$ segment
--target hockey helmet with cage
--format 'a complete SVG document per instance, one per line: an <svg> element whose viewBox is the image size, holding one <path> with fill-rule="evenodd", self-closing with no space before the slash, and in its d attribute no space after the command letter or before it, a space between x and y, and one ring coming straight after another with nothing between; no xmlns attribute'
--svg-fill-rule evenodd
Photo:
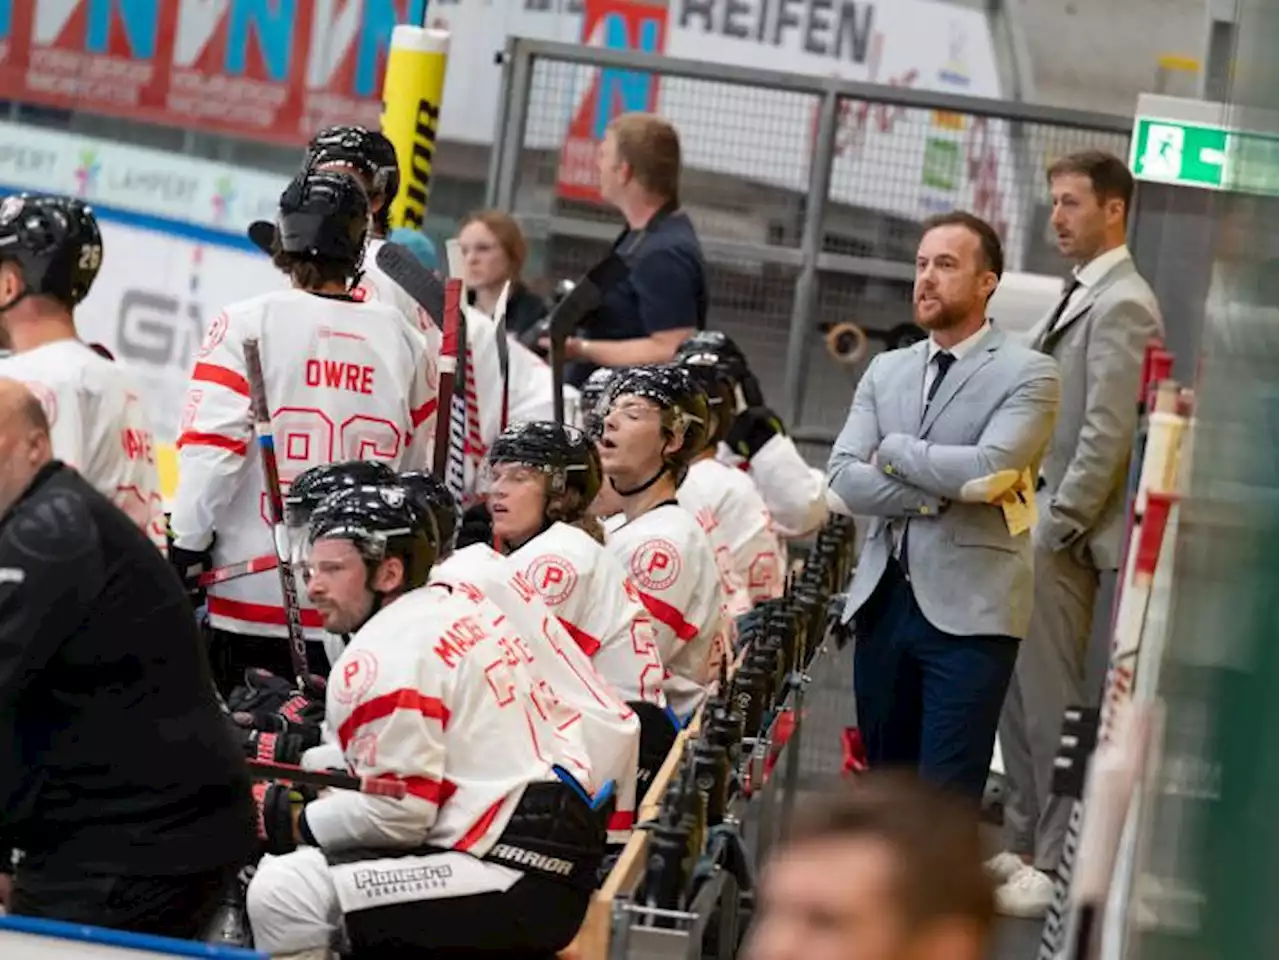
<svg viewBox="0 0 1280 960"><path fill-rule="evenodd" d="M404 489L413 507L423 516L434 522L439 538L439 557L443 558L453 551L462 522L462 511L459 503L444 481L431 473L423 471L411 471L400 474L396 483Z"/></svg>
<svg viewBox="0 0 1280 960"><path fill-rule="evenodd" d="M660 409L663 430L669 437L681 439L680 447L663 458L679 480L696 455L705 449L709 436L710 420L708 398L700 383L681 365L672 363L631 367L622 372L610 383L603 403L610 412L621 398L628 396L638 397L651 401Z"/></svg>
<svg viewBox="0 0 1280 960"><path fill-rule="evenodd" d="M13 262L21 269L24 290L8 303L0 306L0 312L7 310L29 295L46 296L72 309L86 297L100 269L103 256L103 240L92 209L78 199L60 196L20 194L0 200L0 263Z"/></svg>
<svg viewBox="0 0 1280 960"><path fill-rule="evenodd" d="M359 265L362 260L369 232L369 200L362 187L352 177L338 172L304 171L294 177L281 195L276 224L257 220L249 226L249 238L261 249L274 256L276 246L283 252L305 260L334 261Z"/></svg>
<svg viewBox="0 0 1280 960"><path fill-rule="evenodd" d="M388 200L398 194L400 178L398 162L394 146L388 138L379 131L352 125L333 125L322 130L309 141L304 167L309 170L331 166L347 169L357 174L371 194Z"/></svg>
<svg viewBox="0 0 1280 960"><path fill-rule="evenodd" d="M487 463L490 468L503 464L517 464L531 466L547 474L549 482L547 492L552 495L575 489L582 495L584 505L592 503L599 491L603 480L598 452L586 433L574 427L549 421L530 421L511 426L494 440L487 455Z"/></svg>
<svg viewBox="0 0 1280 960"><path fill-rule="evenodd" d="M579 405L581 422L584 431L591 440L598 440L603 431L603 418L608 409L602 408L610 383L622 371L618 368L598 367L588 376L579 389Z"/></svg>
<svg viewBox="0 0 1280 960"><path fill-rule="evenodd" d="M419 511L414 508L406 491L400 486L360 486L334 492L321 501L312 512L308 527L308 541L311 546L321 540L338 539L351 541L371 570L388 557L400 557L404 567L403 591L413 589L426 583L439 552L439 535L434 522L424 523Z"/></svg>
<svg viewBox="0 0 1280 960"><path fill-rule="evenodd" d="M684 340L677 348L674 358L676 362L685 363L697 357L701 363L713 364L731 381L737 413L749 406L762 406L764 402L757 379L750 369L746 356L733 339L721 331L707 330L697 332Z"/></svg>

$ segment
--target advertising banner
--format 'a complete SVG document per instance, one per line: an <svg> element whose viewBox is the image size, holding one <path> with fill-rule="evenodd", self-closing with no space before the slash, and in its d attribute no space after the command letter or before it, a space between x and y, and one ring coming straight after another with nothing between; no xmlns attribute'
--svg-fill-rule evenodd
<svg viewBox="0 0 1280 960"><path fill-rule="evenodd" d="M289 144L304 143L318 128L336 121L377 125L389 40L395 24L420 21L425 0L0 0L0 88L8 99Z"/></svg>

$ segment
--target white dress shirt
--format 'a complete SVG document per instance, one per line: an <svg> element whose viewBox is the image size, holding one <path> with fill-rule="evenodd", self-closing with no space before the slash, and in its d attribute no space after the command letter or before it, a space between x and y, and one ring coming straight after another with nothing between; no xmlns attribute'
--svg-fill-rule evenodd
<svg viewBox="0 0 1280 960"><path fill-rule="evenodd" d="M1062 321L1064 317L1070 316L1072 311L1087 293L1089 289L1094 286L1116 265L1132 257L1125 243L1121 245L1099 255L1084 265L1073 269L1074 286L1065 306L1046 333L1052 332Z"/></svg>
<svg viewBox="0 0 1280 960"><path fill-rule="evenodd" d="M991 324L989 319L984 321L983 325L963 340L948 349L939 345L931 335L928 345L928 353L922 395L922 413L927 408L929 391L937 375L938 369L935 359L938 353L945 351L951 354L956 362L960 361L967 353L972 351L978 342L989 331Z"/></svg>

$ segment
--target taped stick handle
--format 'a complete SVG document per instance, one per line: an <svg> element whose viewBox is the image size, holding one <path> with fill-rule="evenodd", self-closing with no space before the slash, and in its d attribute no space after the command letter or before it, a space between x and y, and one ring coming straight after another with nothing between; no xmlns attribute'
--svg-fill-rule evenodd
<svg viewBox="0 0 1280 960"><path fill-rule="evenodd" d="M280 780L320 787L353 790L367 795L391 797L402 800L407 794L406 784L393 778L362 777L331 771L311 771L295 765L250 759L247 763L253 779L266 780Z"/></svg>

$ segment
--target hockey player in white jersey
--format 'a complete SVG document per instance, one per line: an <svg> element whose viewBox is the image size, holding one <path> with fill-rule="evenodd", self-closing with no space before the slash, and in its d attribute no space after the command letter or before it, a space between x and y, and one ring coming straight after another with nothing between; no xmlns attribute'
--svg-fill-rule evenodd
<svg viewBox="0 0 1280 960"><path fill-rule="evenodd" d="M825 481L822 472L809 466L786 433L779 417L766 406L757 380L750 370L745 355L732 339L721 331L701 331L686 339L677 350L675 358L677 362L690 355L700 354L718 357L718 365L727 372L733 384L734 398L733 422L724 441L718 447L717 458L728 465L745 470L759 490L778 533L786 539L803 537L813 533L826 519Z"/></svg>
<svg viewBox="0 0 1280 960"><path fill-rule="evenodd" d="M77 337L73 310L87 296L103 261L104 248L94 213L80 199L23 194L0 201L0 332L13 353L0 360L0 376L21 381L40 399L50 425L54 456L82 474L96 489L122 509L162 550L165 544L164 516L155 458L154 438L141 388L129 370L107 358Z"/></svg>
<svg viewBox="0 0 1280 960"><path fill-rule="evenodd" d="M683 368L674 364L633 367L619 374L610 384L599 449L605 478L622 500L625 522L608 536L607 547L624 565L653 620L665 672L664 691L672 708L685 720L702 701L733 636L712 545L692 515L677 503L676 490L694 456L706 443L709 415L706 396Z"/></svg>
<svg viewBox="0 0 1280 960"><path fill-rule="evenodd" d="M718 555L727 561L751 605L781 596L785 585L785 552L774 530L770 515L757 487L745 473L716 459L716 452L732 425L734 400L733 383L716 354L705 352L686 352L679 362L698 380L708 396L712 426L707 444L697 455L678 491L678 502L692 512L715 546Z"/></svg>
<svg viewBox="0 0 1280 960"><path fill-rule="evenodd" d="M247 907L257 949L277 957L322 960L338 943L354 957L394 955L516 957L552 955L572 940L585 914L604 849L602 814L572 779L559 776L548 749L557 732L539 711L537 680L527 667L520 639L483 618L469 598L423 585L438 547L399 487L341 491L326 500L312 513L308 589L332 632L352 634L352 641L330 674L325 719L338 738L345 764L357 776L399 779L407 791L402 800L335 789L320 797L297 787L273 785L261 791L262 831L273 856L264 857L248 889Z"/></svg>
<svg viewBox="0 0 1280 960"><path fill-rule="evenodd" d="M663 692L664 669L658 650L653 622L619 558L604 548L600 524L586 512L603 485L598 451L582 431L552 422L534 422L511 427L494 442L489 455L490 484L488 498L495 534L510 551L509 558L558 618L599 673L633 707L641 722L639 791L641 795L669 752L678 728Z"/></svg>
<svg viewBox="0 0 1280 960"><path fill-rule="evenodd" d="M625 701L624 696L597 671L590 655L542 599L521 568L482 542L444 553L433 571L431 581L476 604L484 622L499 624L522 640L520 648L537 680L542 704L558 730L568 737L562 746L566 767L578 763L590 770L591 781L583 783L589 790L598 791L607 780L615 783L616 804L608 825L611 842L624 843L634 822L640 769L641 729L638 715ZM429 474L413 473L400 479L414 506L432 515L437 526L449 527L457 518L456 502L442 481ZM586 763L582 765L573 753L579 743L586 752Z"/></svg>
<svg viewBox="0 0 1280 960"><path fill-rule="evenodd" d="M249 385L242 344L251 337L259 341L282 487L313 465L356 459L378 459L400 469L425 465L430 445L426 424L435 404L435 392L427 377L427 346L396 310L384 304L356 302L348 292L363 255L369 217L366 195L353 178L337 172L300 173L283 192L275 234L273 262L292 279L293 288L230 305L213 321L194 364L178 439L179 481L171 513L172 561L189 588L196 591L199 571L276 552L266 512L260 453L251 438ZM291 677L280 586L275 573L240 578L209 587L208 602L214 675L224 690L239 682L247 667L260 667ZM313 672L327 674L320 616L306 604L302 611Z"/></svg>

